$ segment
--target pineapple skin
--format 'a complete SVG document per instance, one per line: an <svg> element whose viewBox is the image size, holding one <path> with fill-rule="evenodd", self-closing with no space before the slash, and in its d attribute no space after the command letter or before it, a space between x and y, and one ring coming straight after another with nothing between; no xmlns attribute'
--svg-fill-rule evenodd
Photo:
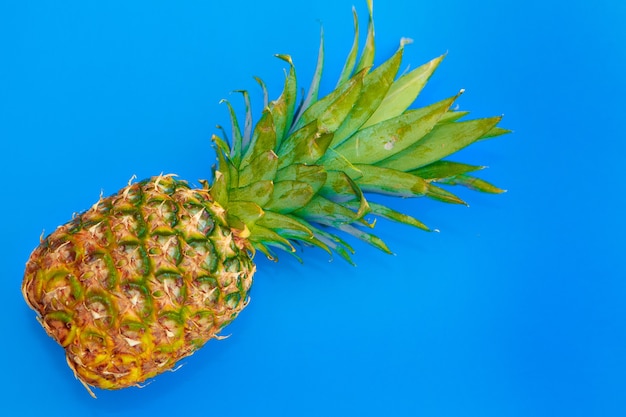
<svg viewBox="0 0 626 417"><path fill-rule="evenodd" d="M93 206L43 239L27 261L22 288L25 299L37 313L45 331L65 349L68 363L83 384L104 389L116 389L139 385L147 379L173 367L180 359L192 354L232 321L247 304L255 268L249 243L228 225L224 209L212 199L207 189L191 189L187 183L168 176L159 176L126 186L114 195L100 200Z"/></svg>

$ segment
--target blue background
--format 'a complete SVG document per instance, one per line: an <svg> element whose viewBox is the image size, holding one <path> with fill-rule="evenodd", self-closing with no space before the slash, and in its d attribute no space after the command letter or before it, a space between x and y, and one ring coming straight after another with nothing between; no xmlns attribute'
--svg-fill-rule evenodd
<svg viewBox="0 0 626 417"><path fill-rule="evenodd" d="M157 377L150 386L113 392L97 391L98 400L91 399L66 365L63 350L45 335L19 293L24 264L43 230L50 231L98 199L124 186L132 175L142 177L173 172L193 182L209 176L214 157L209 138L218 123L228 125L227 109L218 100L240 98L230 90L250 89L258 113L262 97L252 77L263 77L275 98L282 88L284 63L272 57L274 53L291 53L304 87L308 86L316 59L321 21L325 27L327 55L323 92L332 89L352 41L351 5L356 5L364 28L366 15L365 0L292 1L2 1L0 5L0 104L2 259L3 370L0 409L18 409L23 415L140 416L368 415L419 416L626 416L626 289L624 197L625 136L623 109L626 98L626 3L622 1L460 1L378 0L375 10L379 63L393 52L402 36L414 38L403 62L414 67L445 52L449 54L416 104L426 104L466 89L457 104L477 117L505 114L502 125L516 132L461 151L463 161L491 166L481 176L510 191L498 196L460 191L472 207L452 206L421 199L397 201L397 206L442 232L430 234L381 220L376 230L397 255L389 256L356 242L356 268L315 249L304 252L304 266L285 255L277 264L259 257L251 304L228 329L229 340L211 342L176 372Z"/></svg>

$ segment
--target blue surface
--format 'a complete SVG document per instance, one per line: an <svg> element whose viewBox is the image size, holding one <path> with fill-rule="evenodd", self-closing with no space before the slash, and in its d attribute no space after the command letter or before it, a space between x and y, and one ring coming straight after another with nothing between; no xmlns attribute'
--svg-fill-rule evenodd
<svg viewBox="0 0 626 417"><path fill-rule="evenodd" d="M503 125L516 133L463 150L463 161L491 166L482 176L510 191L499 196L462 192L472 207L450 206L424 200L401 200L397 205L442 232L428 233L381 221L377 229L397 255L391 257L357 242L356 269L315 249L305 252L303 266L285 255L277 265L259 257L251 304L229 328L230 339L211 342L176 372L162 375L146 388L98 393L98 400L91 399L66 365L62 349L46 336L20 295L23 266L43 230L50 231L96 201L102 189L108 195L126 184L129 178L172 172L192 181L208 176L214 157L209 139L217 123L228 125L226 107L218 103L234 89L251 89L258 110L261 97L252 76L263 77L275 98L282 86L284 64L271 56L275 53L292 53L304 86L308 86L317 53L320 20L325 26L327 53L326 93L333 86L352 41L351 7L354 2L365 24L365 1L348 0L239 2L89 1L21 1L0 2L0 127L2 186L0 213L2 220L3 374L2 409L20 409L24 415L141 416L284 416L626 416L626 289L624 197L625 135L622 111L626 94L626 3L619 1L530 0L525 2L385 0L375 4L379 62L393 52L402 36L414 38L404 61L414 67L446 51L448 56L417 103L426 104L466 89L457 104L477 117L504 114Z"/></svg>

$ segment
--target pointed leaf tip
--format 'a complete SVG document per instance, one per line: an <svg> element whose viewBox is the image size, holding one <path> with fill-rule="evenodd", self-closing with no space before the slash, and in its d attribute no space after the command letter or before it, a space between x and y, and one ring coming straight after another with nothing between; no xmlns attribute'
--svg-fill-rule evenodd
<svg viewBox="0 0 626 417"><path fill-rule="evenodd" d="M288 65L293 65L293 62L291 56L287 54L275 54L274 56L288 63L290 64Z"/></svg>

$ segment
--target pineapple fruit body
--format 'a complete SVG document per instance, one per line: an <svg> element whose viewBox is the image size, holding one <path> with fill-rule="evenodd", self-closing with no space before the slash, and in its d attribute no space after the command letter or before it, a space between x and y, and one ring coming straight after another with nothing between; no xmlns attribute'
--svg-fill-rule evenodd
<svg viewBox="0 0 626 417"><path fill-rule="evenodd" d="M178 360L193 353L233 320L246 305L255 268L245 240L237 236L227 222L224 209L214 202L206 189L192 189L184 182L169 176L160 176L127 186L113 196L102 199L89 209L45 238L27 262L22 291L27 301L39 314L41 323L49 335L64 347L69 365L83 383L101 388L114 389L136 385L174 366Z"/></svg>

